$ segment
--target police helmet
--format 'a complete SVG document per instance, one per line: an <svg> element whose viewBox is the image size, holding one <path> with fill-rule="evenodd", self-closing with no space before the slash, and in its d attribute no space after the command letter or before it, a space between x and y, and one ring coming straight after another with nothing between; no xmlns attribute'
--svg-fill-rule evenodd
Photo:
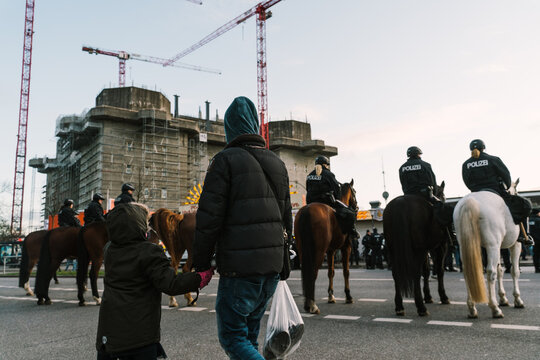
<svg viewBox="0 0 540 360"><path fill-rule="evenodd" d="M330 165L330 163L329 159L325 156L318 156L315 161L315 164L318 165Z"/></svg>
<svg viewBox="0 0 540 360"><path fill-rule="evenodd" d="M127 192L129 190L135 191L135 187L132 184L128 183L124 183L122 186L122 192Z"/></svg>
<svg viewBox="0 0 540 360"><path fill-rule="evenodd" d="M71 199L65 199L64 201L64 205L67 206L74 205L74 201Z"/></svg>
<svg viewBox="0 0 540 360"><path fill-rule="evenodd" d="M421 149L419 147L415 146L412 146L407 149L407 156L408 158L413 157L418 157L418 156L423 154Z"/></svg>
<svg viewBox="0 0 540 360"><path fill-rule="evenodd" d="M96 201L101 200L105 200L105 199L102 195L101 193L95 193L93 196L93 200Z"/></svg>
<svg viewBox="0 0 540 360"><path fill-rule="evenodd" d="M475 149L479 149L477 150L482 151L485 149L485 145L483 141L479 139L474 139L476 140L471 141L470 146L469 146L471 151Z"/></svg>

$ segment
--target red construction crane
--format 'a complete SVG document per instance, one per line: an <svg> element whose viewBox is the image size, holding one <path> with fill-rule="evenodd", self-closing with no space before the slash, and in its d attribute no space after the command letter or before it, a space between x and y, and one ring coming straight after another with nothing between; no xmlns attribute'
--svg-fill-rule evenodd
<svg viewBox="0 0 540 360"><path fill-rule="evenodd" d="M260 127L261 134L266 142L266 146L269 147L269 138L267 118L268 107L267 100L267 74L266 51L266 20L271 17L271 12L267 12L268 9L282 0L269 0L260 3L227 23L216 30L195 44L186 49L164 63L164 66L171 66L178 60L199 48L240 24L244 22L252 16L257 15L256 27L257 31L257 78L258 100L258 108L261 126Z"/></svg>
<svg viewBox="0 0 540 360"><path fill-rule="evenodd" d="M126 61L131 59L141 61L159 64L163 65L169 60L155 57L125 52L127 51L108 50L95 48L91 47L83 46L82 50L92 54L97 54L117 57L119 60L119 87L125 87L125 75ZM221 70L207 68L183 63L179 63L172 65L176 67L199 71L212 73L221 74Z"/></svg>
<svg viewBox="0 0 540 360"><path fill-rule="evenodd" d="M31 69L33 32L34 14L34 0L26 0L25 21L22 69L19 117L14 180L13 191L12 214L10 231L12 235L20 235L22 231L23 205L24 195L25 170L26 166L27 134Z"/></svg>

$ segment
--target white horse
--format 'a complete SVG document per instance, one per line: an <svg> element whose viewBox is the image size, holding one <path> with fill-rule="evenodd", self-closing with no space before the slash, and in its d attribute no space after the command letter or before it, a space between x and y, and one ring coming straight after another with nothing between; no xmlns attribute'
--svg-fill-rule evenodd
<svg viewBox="0 0 540 360"><path fill-rule="evenodd" d="M511 271L514 288L513 292L515 308L523 308L524 304L520 296L518 280L520 275L519 264L519 259L521 251L521 243L517 241L519 233L519 226L515 224L507 206L500 196L489 191L480 191L471 193L462 198L456 205L453 216L457 237L459 243L464 274L468 294L467 301L469 313L468 318L478 318L478 313L474 303L487 303L491 309L493 318L503 318L504 316L499 306L505 306L509 305L503 285L503 271L500 261L500 248L509 248L512 266ZM487 250L487 259L486 272L489 293L487 299L481 255L481 246ZM519 178L511 187L509 193L516 194L515 188L519 182ZM499 304L496 300L495 281L497 277Z"/></svg>

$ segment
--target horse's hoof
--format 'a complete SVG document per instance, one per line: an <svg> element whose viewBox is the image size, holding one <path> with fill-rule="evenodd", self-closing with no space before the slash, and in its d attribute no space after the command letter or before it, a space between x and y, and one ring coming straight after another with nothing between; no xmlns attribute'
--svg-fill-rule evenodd
<svg viewBox="0 0 540 360"><path fill-rule="evenodd" d="M81 307L86 306L86 305L85 301L79 301L78 305Z"/></svg>
<svg viewBox="0 0 540 360"><path fill-rule="evenodd" d="M401 311L396 311L396 315L399 316L405 316L405 311L403 310L399 310Z"/></svg>
<svg viewBox="0 0 540 360"><path fill-rule="evenodd" d="M197 306L196 302L188 302L187 305L189 307L195 307Z"/></svg>
<svg viewBox="0 0 540 360"><path fill-rule="evenodd" d="M477 319L478 317L478 315L476 314L472 315L470 314L469 313L467 317L470 319Z"/></svg>
<svg viewBox="0 0 540 360"><path fill-rule="evenodd" d="M59 281L57 280L55 280L55 284L59 284Z"/></svg>
<svg viewBox="0 0 540 360"><path fill-rule="evenodd" d="M509 304L506 300L506 302L501 302L500 301L499 306L505 307L509 306Z"/></svg>
<svg viewBox="0 0 540 360"><path fill-rule="evenodd" d="M320 309L318 307L314 307L316 308L310 310L310 313L313 314L317 315L320 314Z"/></svg>
<svg viewBox="0 0 540 360"><path fill-rule="evenodd" d="M431 315L430 314L429 311L425 310L427 311L420 311L419 310L418 315L422 317L427 316Z"/></svg>
<svg viewBox="0 0 540 360"><path fill-rule="evenodd" d="M525 306L522 302L521 304L514 304L514 308L520 309L525 308Z"/></svg>
<svg viewBox="0 0 540 360"><path fill-rule="evenodd" d="M331 304L337 303L336 302L336 300L334 299L328 299L328 303Z"/></svg>
<svg viewBox="0 0 540 360"><path fill-rule="evenodd" d="M178 307L178 304L169 304L169 307L172 308Z"/></svg>
<svg viewBox="0 0 540 360"><path fill-rule="evenodd" d="M499 313L495 313L493 314L493 318L498 319L504 318L504 314L501 312Z"/></svg>
<svg viewBox="0 0 540 360"><path fill-rule="evenodd" d="M347 298L346 301L347 304L352 304L354 302L353 298Z"/></svg>
<svg viewBox="0 0 540 360"><path fill-rule="evenodd" d="M431 298L427 298L429 299L425 299L424 302L424 303L428 304L432 304L433 303L433 299Z"/></svg>
<svg viewBox="0 0 540 360"><path fill-rule="evenodd" d="M47 299L46 301L45 299L44 305L51 305L52 303L53 302L49 299Z"/></svg>
<svg viewBox="0 0 540 360"><path fill-rule="evenodd" d="M441 304L446 305L451 304L449 300L447 299L443 300L441 300Z"/></svg>
<svg viewBox="0 0 540 360"><path fill-rule="evenodd" d="M96 303L96 305L100 305L101 303L101 298L99 297L94 296L93 298Z"/></svg>
<svg viewBox="0 0 540 360"><path fill-rule="evenodd" d="M44 302L43 299L39 299L37 302L37 305L43 305Z"/></svg>
<svg viewBox="0 0 540 360"><path fill-rule="evenodd" d="M35 294L27 293L24 295L28 296L32 296Z"/></svg>

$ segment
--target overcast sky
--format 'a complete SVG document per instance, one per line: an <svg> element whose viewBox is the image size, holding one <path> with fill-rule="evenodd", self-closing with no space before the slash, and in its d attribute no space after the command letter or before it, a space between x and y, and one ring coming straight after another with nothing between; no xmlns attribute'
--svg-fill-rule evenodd
<svg viewBox="0 0 540 360"><path fill-rule="evenodd" d="M424 151L423 159L431 163L439 182L445 179L447 196L461 196L468 192L461 179L461 165L469 156L468 143L475 138L484 139L488 153L502 157L514 178L521 177L520 190L540 189L540 165L537 153L540 134L540 39L540 2L482 0L464 1L362 1L284 0L272 8L273 17L267 21L268 95L269 114L272 120L294 119L311 122L313 136L339 148L339 155L330 161L339 181L355 180L360 208L368 208L371 200L382 200L383 184L382 165L386 173L386 188L392 198L401 194L397 168L406 160L406 148L414 144ZM28 158L55 155L54 127L57 117L64 114L78 114L95 105L95 97L105 87L116 86L118 81L118 60L112 57L91 55L81 51L82 44L166 58L173 56L256 4L256 0L203 0L202 6L183 0L79 1L50 1L36 0L28 136ZM217 75L133 61L127 63L127 83L162 91L172 102L174 93L181 96L180 113L195 116L205 100L211 101L211 114L218 110L221 118L234 96L245 95L257 101L255 19L251 19L182 59L186 63L220 69L224 74ZM0 105L3 125L0 134L2 181L13 181L20 90L25 1L0 0ZM29 205L31 170L27 170L25 208ZM38 175L37 184L44 184L44 175Z"/></svg>

